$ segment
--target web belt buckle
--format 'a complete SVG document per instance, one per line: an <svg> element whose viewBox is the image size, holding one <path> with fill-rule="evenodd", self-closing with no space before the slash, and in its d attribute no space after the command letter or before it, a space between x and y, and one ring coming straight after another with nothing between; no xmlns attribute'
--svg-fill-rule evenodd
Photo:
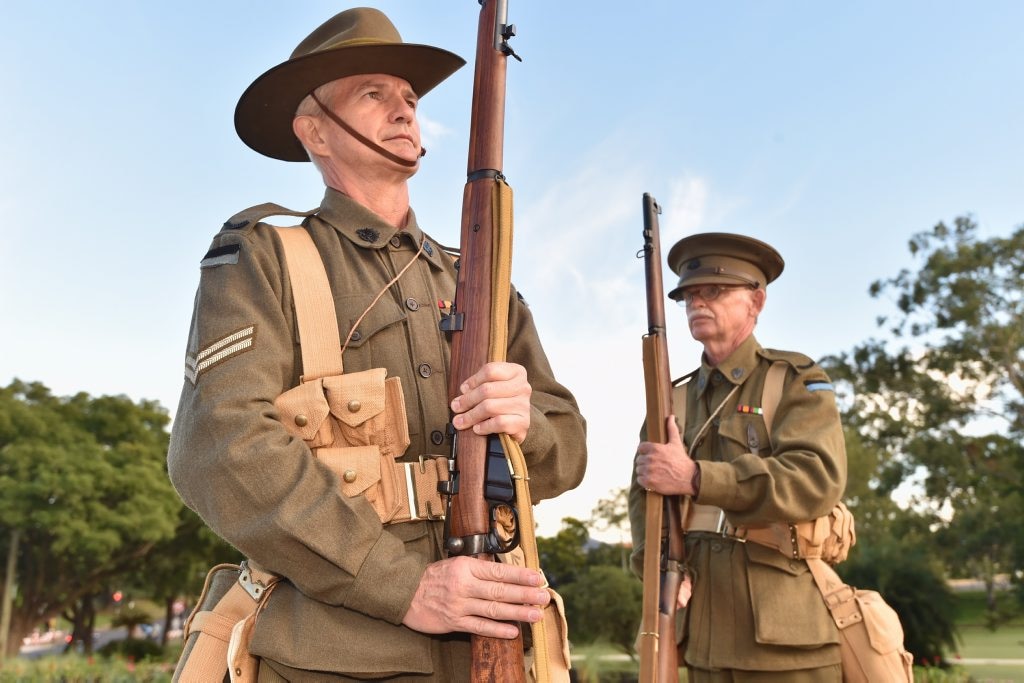
<svg viewBox="0 0 1024 683"><path fill-rule="evenodd" d="M716 525L715 533L720 535L725 538L742 543L746 543L747 540L745 536L740 536L735 533L736 529L731 526L728 521L724 510L720 510L717 524Z"/></svg>
<svg viewBox="0 0 1024 683"><path fill-rule="evenodd" d="M409 521L414 521L425 518L420 516L419 511L419 503L415 479L414 467L418 467L420 474L425 475L427 471L425 462L426 458L443 457L447 456L433 456L421 454L418 458L418 463L403 463L407 495L407 499L409 504ZM444 514L434 514L431 509L430 500L425 501L426 514L425 519L430 520L444 520Z"/></svg>

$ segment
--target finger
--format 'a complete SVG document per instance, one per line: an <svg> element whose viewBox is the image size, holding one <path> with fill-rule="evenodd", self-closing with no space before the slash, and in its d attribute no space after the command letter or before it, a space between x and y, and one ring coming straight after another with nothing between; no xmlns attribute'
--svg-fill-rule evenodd
<svg viewBox="0 0 1024 683"><path fill-rule="evenodd" d="M473 558L465 558L471 561L467 565L472 576L478 579L530 587L539 588L544 585L544 576L536 570L495 561L490 561Z"/></svg>
<svg viewBox="0 0 1024 683"><path fill-rule="evenodd" d="M479 370L464 381L460 388L461 393L467 393L486 383L497 382L515 381L526 382L526 371L524 367L515 363L501 362L489 362L482 366Z"/></svg>
<svg viewBox="0 0 1024 683"><path fill-rule="evenodd" d="M505 622L492 620L476 616L468 616L458 621L452 631L459 631L491 638L513 639L519 635L519 629L513 624Z"/></svg>
<svg viewBox="0 0 1024 683"><path fill-rule="evenodd" d="M542 617L541 609L533 605L513 604L491 600L470 600L465 604L470 617L479 617L496 622L516 622L537 623Z"/></svg>

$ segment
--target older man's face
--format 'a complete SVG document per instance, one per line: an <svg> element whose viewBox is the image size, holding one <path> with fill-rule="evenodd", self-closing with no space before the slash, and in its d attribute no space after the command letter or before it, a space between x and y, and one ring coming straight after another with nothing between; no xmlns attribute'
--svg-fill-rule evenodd
<svg viewBox="0 0 1024 683"><path fill-rule="evenodd" d="M713 298L705 298L702 293L707 293L711 288L699 285L682 289L682 298L686 303L687 319L691 335L706 347L712 346L719 350L732 351L752 332L764 302L764 291L743 287L721 286L714 288L718 290Z"/></svg>

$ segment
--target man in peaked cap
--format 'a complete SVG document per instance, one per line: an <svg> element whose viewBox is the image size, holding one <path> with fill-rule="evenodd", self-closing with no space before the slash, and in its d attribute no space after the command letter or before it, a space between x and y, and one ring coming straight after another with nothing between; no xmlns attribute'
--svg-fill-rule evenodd
<svg viewBox="0 0 1024 683"><path fill-rule="evenodd" d="M168 460L170 477L184 502L259 568L279 577L256 620L249 650L260 658L259 681L407 680L422 681L469 680L469 633L508 639L519 633L514 622L536 622L550 598L539 573L522 567L444 555L443 507L419 481L450 448L447 426L479 433L508 433L520 443L529 465L534 500L553 497L579 484L585 468L585 427L572 394L553 377L527 306L512 292L507 362L486 364L466 382L450 405L447 397L449 345L439 326L445 302L453 299L457 272L453 257L424 232L410 206L407 182L419 168L422 152L417 114L418 100L464 64L460 57L435 47L405 43L388 18L376 9L358 8L341 12L311 33L285 61L257 78L241 97L234 116L237 132L245 143L261 154L286 161L313 161L327 186L319 209L299 214L270 204L254 207L229 218L203 259L188 345L184 386L175 419ZM343 347L344 376L384 367L387 378L400 378L405 416L387 429L407 436L409 447L370 465L381 469L376 481L361 469L366 446L318 455L287 429L275 400L301 383L302 367L293 294L277 232L261 219L281 213L300 217L325 265ZM392 465L404 473L396 509L379 509L388 492L381 488ZM332 412L360 411L361 403L331 396ZM307 416L298 414L293 424L307 425Z"/></svg>
<svg viewBox="0 0 1024 683"><path fill-rule="evenodd" d="M806 563L763 543L757 530L779 528L789 537L791 525L827 516L840 499L846 483L845 445L832 385L822 368L804 354L763 349L752 334L766 301L766 287L782 273L784 262L775 249L758 240L738 234L704 233L681 239L669 252L668 263L680 280L667 296L684 305L691 335L703 345L702 366L677 383L672 401L684 424L668 419L668 444L651 443L641 434L630 493L630 515L634 536L633 570L643 573L645 490L668 496L691 496L690 512L685 520L686 576L680 594L677 626L680 660L688 667L689 681L841 681L838 632ZM772 373L779 395L769 399ZM765 413L775 410L770 430Z"/></svg>

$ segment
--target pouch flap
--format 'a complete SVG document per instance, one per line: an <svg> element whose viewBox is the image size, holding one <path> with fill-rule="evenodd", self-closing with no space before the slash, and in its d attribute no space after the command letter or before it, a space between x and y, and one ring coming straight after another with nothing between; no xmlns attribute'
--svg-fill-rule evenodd
<svg viewBox="0 0 1024 683"><path fill-rule="evenodd" d="M350 498L362 494L381 480L381 457L379 448L374 445L342 448L320 448L315 451L316 457L321 461L338 476L342 492Z"/></svg>
<svg viewBox="0 0 1024 683"><path fill-rule="evenodd" d="M324 389L331 412L338 420L354 428L385 410L385 388L386 368L373 368L364 371L323 378Z"/></svg>
<svg viewBox="0 0 1024 683"><path fill-rule="evenodd" d="M283 393L275 399L274 404L280 414L280 420L290 434L307 441L313 439L330 410L327 400L324 395L323 379L315 379L301 384Z"/></svg>
<svg viewBox="0 0 1024 683"><path fill-rule="evenodd" d="M858 590L856 598L864 618L864 622L872 648L877 652L883 654L895 651L903 645L904 633L896 612L884 601L878 592L866 590Z"/></svg>

